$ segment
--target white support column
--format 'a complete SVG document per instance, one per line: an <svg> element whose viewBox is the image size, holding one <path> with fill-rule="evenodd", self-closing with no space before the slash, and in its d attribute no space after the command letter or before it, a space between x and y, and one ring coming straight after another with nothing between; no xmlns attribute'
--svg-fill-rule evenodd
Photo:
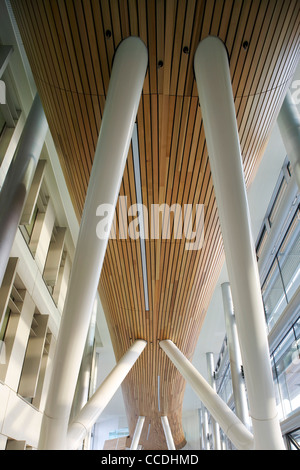
<svg viewBox="0 0 300 470"><path fill-rule="evenodd" d="M248 407L244 380L242 374L242 363L237 331L232 299L230 287L230 283L223 283L221 286L225 318L225 322L227 337L229 354L230 366L234 398L236 414L249 430L250 427Z"/></svg>
<svg viewBox="0 0 300 470"><path fill-rule="evenodd" d="M284 145L288 156L292 164L295 175L297 182L299 190L300 188L300 116L296 106L291 95L290 91L288 91L283 103L280 111L278 117L277 121Z"/></svg>
<svg viewBox="0 0 300 470"><path fill-rule="evenodd" d="M130 445L130 450L137 450L139 444L140 438L144 424L145 418L144 416L139 416L139 418L138 418L135 430L132 440L131 447Z"/></svg>
<svg viewBox="0 0 300 470"><path fill-rule="evenodd" d="M200 399L203 404L218 423L225 433L233 443L238 450L251 450L253 447L253 437L241 421L237 417L227 405L212 388L179 349L175 345L171 340L164 340L160 342L160 346L193 389Z"/></svg>
<svg viewBox="0 0 300 470"><path fill-rule="evenodd" d="M148 57L147 50L144 44L139 38L129 37L122 42L116 52L98 141L91 173L72 270L59 333L53 367L53 372L41 432L39 449L65 449L69 416L92 312L94 300L96 295L110 230L128 153L146 72ZM101 214L103 217L106 211L110 212L105 221L106 231L105 237L100 238L97 229Z"/></svg>
<svg viewBox="0 0 300 470"><path fill-rule="evenodd" d="M242 162L227 52L221 40L215 37L206 37L198 46L194 61L195 72L209 157L225 251L228 272L236 314L236 319L247 387L250 412L253 426L256 449L284 449L283 441L277 412L262 299L254 244L252 238L251 225Z"/></svg>
<svg viewBox="0 0 300 470"><path fill-rule="evenodd" d="M214 375L214 360L213 353L209 352L210 353L206 353L207 365L208 379L208 383L216 393L216 389ZM213 438L214 448L214 450L221 450L220 432L219 425L212 417Z"/></svg>
<svg viewBox="0 0 300 470"><path fill-rule="evenodd" d="M17 230L25 204L27 194L31 184L48 129L48 125L39 96L36 95L27 119L15 154L8 171L0 193L0 285L1 285Z"/></svg>
<svg viewBox="0 0 300 470"><path fill-rule="evenodd" d="M206 408L202 402L202 423L203 443L203 449L206 450L210 450L209 439L209 435L208 416L208 412Z"/></svg>
<svg viewBox="0 0 300 470"><path fill-rule="evenodd" d="M94 394L71 423L68 428L67 441L67 448L70 450L76 450L84 439L86 435L98 418L120 386L128 373L143 351L147 344L145 340L136 340L133 344L120 360L111 372L102 383Z"/></svg>
<svg viewBox="0 0 300 470"><path fill-rule="evenodd" d="M171 431L169 423L167 416L161 416L161 420L165 436L168 450L176 450L176 449Z"/></svg>
<svg viewBox="0 0 300 470"><path fill-rule="evenodd" d="M46 160L39 160L32 181L28 194L26 198L26 201L20 222L21 225L30 224L34 211L37 202L44 176L47 162Z"/></svg>
<svg viewBox="0 0 300 470"><path fill-rule="evenodd" d="M94 352L95 333L96 329L97 305L97 299L95 299L92 316L87 337L85 345L84 351L77 383L71 410L70 415L70 419L71 423L73 420L79 413L88 401L90 394L91 396L90 389L91 373L93 356Z"/></svg>
<svg viewBox="0 0 300 470"><path fill-rule="evenodd" d="M199 439L200 451L203 447L203 428L202 415L201 408L202 407L198 408L198 412L199 430Z"/></svg>

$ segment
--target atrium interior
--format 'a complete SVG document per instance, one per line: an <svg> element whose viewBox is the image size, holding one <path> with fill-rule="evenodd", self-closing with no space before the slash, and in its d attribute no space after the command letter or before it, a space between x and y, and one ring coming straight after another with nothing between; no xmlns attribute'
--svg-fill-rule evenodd
<svg viewBox="0 0 300 470"><path fill-rule="evenodd" d="M0 450L70 449L106 451L137 450L216 450L273 449L300 450L300 1L294 0L99 0L0 0Z"/></svg>

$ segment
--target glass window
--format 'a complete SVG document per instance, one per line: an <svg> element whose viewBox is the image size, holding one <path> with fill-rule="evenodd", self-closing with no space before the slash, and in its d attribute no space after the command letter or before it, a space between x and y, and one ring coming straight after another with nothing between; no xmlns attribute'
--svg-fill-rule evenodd
<svg viewBox="0 0 300 470"><path fill-rule="evenodd" d="M109 433L109 439L113 439L122 437L127 436L129 435L129 431L128 428L123 428L110 432Z"/></svg>
<svg viewBox="0 0 300 470"><path fill-rule="evenodd" d="M287 302L281 275L278 264L277 259L275 259L267 276L262 287L262 294L266 317L267 323L270 331L284 310L287 304Z"/></svg>
<svg viewBox="0 0 300 470"><path fill-rule="evenodd" d="M300 450L300 428L292 432L287 435L290 450Z"/></svg>
<svg viewBox="0 0 300 470"><path fill-rule="evenodd" d="M268 237L268 233L266 227L264 226L258 242L257 245L256 254L257 252L257 256L259 259L263 251L266 241Z"/></svg>
<svg viewBox="0 0 300 470"><path fill-rule="evenodd" d="M232 394L232 389L231 372L229 362L228 364L224 373L224 374L219 380L216 384L218 391L218 393L224 401L226 404L229 401Z"/></svg>
<svg viewBox="0 0 300 470"><path fill-rule="evenodd" d="M287 182L285 178L283 176L282 179L272 207L269 214L269 219L270 225L272 225L276 217L277 212L284 194L287 186Z"/></svg>
<svg viewBox="0 0 300 470"><path fill-rule="evenodd" d="M285 236L278 253L278 260L288 302L290 301L300 284L300 213L299 208Z"/></svg>
<svg viewBox="0 0 300 470"><path fill-rule="evenodd" d="M299 344L299 335L297 338L295 328L293 327L284 338L278 346L272 355L273 363L273 374L276 390L277 403L279 408L279 415L281 419L287 417L288 414L300 407L300 367ZM299 318L297 324L297 329L299 334Z"/></svg>

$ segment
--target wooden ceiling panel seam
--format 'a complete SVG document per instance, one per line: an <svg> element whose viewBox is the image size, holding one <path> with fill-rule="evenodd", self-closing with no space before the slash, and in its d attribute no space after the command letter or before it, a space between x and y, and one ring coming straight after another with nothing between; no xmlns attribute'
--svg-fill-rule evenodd
<svg viewBox="0 0 300 470"><path fill-rule="evenodd" d="M241 73L239 75L239 80L236 86L236 96L246 96L245 90L250 81L248 76L256 77L257 73L257 63L260 59L261 51L265 49L265 40L270 36L269 29L275 7L275 3L273 2L265 5L265 10L261 10L258 15L252 33L249 37L249 43L246 49L243 48L244 52L244 61ZM262 48L258 47L263 41L264 47Z"/></svg>
<svg viewBox="0 0 300 470"><path fill-rule="evenodd" d="M281 87L279 86L272 90L268 93L262 94L258 96L260 97L256 100L257 104L255 108L255 113L253 119L256 123L256 125L255 129L257 129L257 125L258 127L256 116L260 109L263 107L263 109L267 109L267 115L273 115L270 113L274 110L274 106L270 103L270 96L274 95L274 91L280 89ZM258 133L254 131L251 135L249 131L248 133L248 141L250 140L249 147L252 143L252 150L254 145L253 141L255 137ZM265 118L263 128L265 129L266 125L271 121ZM284 89L286 89L286 85L290 82L289 81L288 79L285 84L283 86ZM254 150L253 149L251 154L249 150L249 154L255 155ZM251 175L248 176L251 178ZM264 108L263 104L265 104Z"/></svg>
<svg viewBox="0 0 300 470"><path fill-rule="evenodd" d="M252 114L254 114L251 120L251 111L249 116L249 112L248 114L248 124L253 122L255 120L256 124L257 122L257 118L255 118L256 114L260 112L260 110L262 107L262 105L258 106L263 100L267 94L268 93L262 93L257 96L255 96L254 99L258 104L254 107L252 105ZM253 132L251 135L250 131L251 127L249 126L247 135L249 139L249 136L253 135ZM241 146L243 147L244 138L243 135L239 138L241 138Z"/></svg>
<svg viewBox="0 0 300 470"><path fill-rule="evenodd" d="M258 41L258 37L260 37L262 23L266 26L264 22L268 4L270 0L263 0L259 6L256 3L253 5L259 8L252 8L250 11L250 19L253 14L253 19L247 22L243 35L240 46L236 65L234 73L232 77L232 87L234 96L237 96L241 80L244 78L244 72L246 75L246 81L248 77L248 71L252 61L255 50L255 46ZM245 43L244 38L246 38L248 44L247 47L242 47ZM242 84L241 83L241 87L244 88ZM264 28L264 30L268 28Z"/></svg>
<svg viewBox="0 0 300 470"><path fill-rule="evenodd" d="M235 73L238 62L239 57L241 50L241 45L245 37L245 33L248 22L250 21L251 15L254 16L257 11L258 7L258 1L254 6L252 1L247 1L243 6L239 12L239 16L234 16L234 20L236 21L236 31L233 30L233 36L229 42L226 46L228 49L230 73L232 82L234 81ZM235 99L235 91L233 88L233 94ZM231 49L229 48L231 43ZM252 12L254 8L254 13Z"/></svg>
<svg viewBox="0 0 300 470"><path fill-rule="evenodd" d="M110 1L110 10L112 25L113 34L115 38L115 49L119 43L122 41L123 37L122 38L121 22L119 10L119 4L118 0L116 1Z"/></svg>
<svg viewBox="0 0 300 470"><path fill-rule="evenodd" d="M193 69L193 55L191 55L191 45L192 37L195 15L196 2L194 1L187 2L186 7L185 17L184 28L182 39L180 62L178 77L178 82L176 91L176 95L184 95L187 85L186 81L187 77L187 72L188 68Z"/></svg>
<svg viewBox="0 0 300 470"><path fill-rule="evenodd" d="M265 61L269 56L273 41L274 35L276 31L284 6L284 2L278 2L274 3L274 8L270 20L267 33L265 34L264 43L264 47L260 50L257 44L256 51L256 56L260 56L256 60L256 65L255 74L251 69L249 73L253 78L251 81L248 79L245 85L243 92L238 95L242 96L246 96L253 95L258 82L261 76L262 71L264 67Z"/></svg>
<svg viewBox="0 0 300 470"><path fill-rule="evenodd" d="M91 94L101 95L105 94L103 83L102 68L101 68L99 48L96 39L96 27L94 21L94 17L92 9L92 4L89 2L83 2L81 8L81 14L78 15L80 20L85 21L84 26L85 24L86 33L84 37L84 42L83 46L87 63L86 66L88 69L88 76L94 76L94 94L91 90ZM79 25L80 30L85 29L80 27L80 23Z"/></svg>

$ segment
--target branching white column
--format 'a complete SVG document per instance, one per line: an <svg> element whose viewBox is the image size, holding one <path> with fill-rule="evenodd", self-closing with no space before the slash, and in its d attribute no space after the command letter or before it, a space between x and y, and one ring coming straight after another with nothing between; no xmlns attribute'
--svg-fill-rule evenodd
<svg viewBox="0 0 300 470"><path fill-rule="evenodd" d="M39 449L65 449L69 416L92 312L94 300L96 295L111 226L128 153L146 72L148 57L147 50L143 42L138 37L129 37L120 44L116 52L98 141L95 153L73 264L57 343L52 376L42 425L39 445ZM105 212L109 212L105 220L106 233L100 238L97 228L101 216L105 216Z"/></svg>
<svg viewBox="0 0 300 470"><path fill-rule="evenodd" d="M240 419L248 428L250 427L249 420L249 414L244 380L242 376L242 369L241 371L242 363L240 349L232 300L231 292L229 283L223 283L221 286L224 310L226 330L228 343L230 366L233 391L236 414Z"/></svg>
<svg viewBox="0 0 300 470"><path fill-rule="evenodd" d="M176 450L176 449L171 431L169 423L167 416L162 416L161 419L162 424L166 440L168 450Z"/></svg>
<svg viewBox="0 0 300 470"><path fill-rule="evenodd" d="M227 405L206 381L191 363L183 354L171 340L164 340L160 342L160 346L193 389L200 399L203 404L218 423L225 433L234 444L238 450L251 450L253 447L253 436Z"/></svg>
<svg viewBox="0 0 300 470"><path fill-rule="evenodd" d="M36 95L25 123L19 143L3 184L0 194L0 284L1 286L12 247L25 204L27 195L33 178L48 129L48 125L40 99L38 95Z"/></svg>
<svg viewBox="0 0 300 470"><path fill-rule="evenodd" d="M76 450L80 444L112 398L135 363L140 356L147 344L147 342L143 340L136 340L126 353L123 356L111 372L102 383L98 389L82 409L69 426L67 438L67 448L70 450Z"/></svg>
<svg viewBox="0 0 300 470"><path fill-rule="evenodd" d="M144 424L145 418L144 416L139 416L136 426L135 431L133 436L131 445L130 450L137 450L139 444L140 438Z"/></svg>
<svg viewBox="0 0 300 470"><path fill-rule="evenodd" d="M291 95L290 91L288 91L283 103L280 111L277 120L279 128L286 151L289 158L292 164L299 189L300 189L300 116L296 106Z"/></svg>
<svg viewBox="0 0 300 470"><path fill-rule="evenodd" d="M276 406L274 389L260 284L255 251L252 238L251 225L242 162L227 52L221 40L215 37L206 37L198 46L194 60L195 72L212 175L224 245L227 266L236 315L236 319L247 388L256 449L284 449Z"/></svg>

